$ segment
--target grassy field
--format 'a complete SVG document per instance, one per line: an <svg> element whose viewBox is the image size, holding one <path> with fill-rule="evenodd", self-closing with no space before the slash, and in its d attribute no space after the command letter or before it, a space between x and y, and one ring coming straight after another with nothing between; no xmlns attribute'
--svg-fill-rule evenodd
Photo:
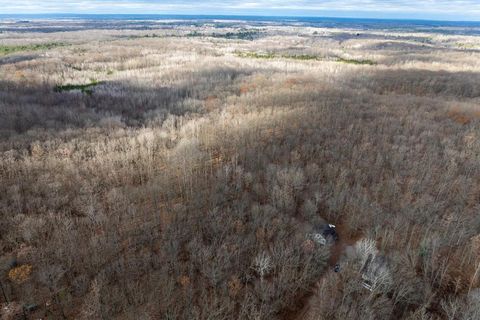
<svg viewBox="0 0 480 320"><path fill-rule="evenodd" d="M22 307L29 319L459 319L480 319L480 54L478 37L435 33L360 31L303 27L264 26L250 27L180 26L155 30L95 30L40 33L16 32L0 33L0 107L0 311L5 319L23 318ZM317 226L328 223L336 225L340 241L322 246L309 236ZM382 261L382 267L365 272L369 261Z"/></svg>
<svg viewBox="0 0 480 320"><path fill-rule="evenodd" d="M57 47L64 46L66 45L63 43L52 42L52 43L33 44L21 45L0 45L0 56L5 55L7 55L20 52L29 51L38 51L42 50L43 51L52 49Z"/></svg>
<svg viewBox="0 0 480 320"><path fill-rule="evenodd" d="M93 93L93 88L98 85L102 83L100 82L99 82L94 79L90 79L90 82L85 84L74 84L58 85L55 87L55 91L59 92L72 91L79 91L83 93L86 93L90 95ZM110 71L107 71L107 75L112 74L112 71L108 70Z"/></svg>

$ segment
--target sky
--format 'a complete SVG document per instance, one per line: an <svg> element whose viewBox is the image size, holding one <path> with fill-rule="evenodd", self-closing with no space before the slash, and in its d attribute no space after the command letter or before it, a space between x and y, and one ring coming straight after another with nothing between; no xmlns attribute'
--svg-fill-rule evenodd
<svg viewBox="0 0 480 320"><path fill-rule="evenodd" d="M38 14L42 13L107 14L197 14L210 15L214 14L229 15L304 16L342 17L417 19L450 20L459 20L480 21L480 0L339 0L190 0L52 0L0 0L0 14Z"/></svg>

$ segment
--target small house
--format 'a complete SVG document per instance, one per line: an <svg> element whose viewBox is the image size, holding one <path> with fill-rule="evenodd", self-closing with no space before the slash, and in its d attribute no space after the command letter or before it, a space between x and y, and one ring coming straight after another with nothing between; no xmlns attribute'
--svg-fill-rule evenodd
<svg viewBox="0 0 480 320"><path fill-rule="evenodd" d="M335 225L331 224L323 224L314 227L310 235L311 236L312 240L321 245L331 244L337 241L338 241L339 237L337 232L336 231Z"/></svg>

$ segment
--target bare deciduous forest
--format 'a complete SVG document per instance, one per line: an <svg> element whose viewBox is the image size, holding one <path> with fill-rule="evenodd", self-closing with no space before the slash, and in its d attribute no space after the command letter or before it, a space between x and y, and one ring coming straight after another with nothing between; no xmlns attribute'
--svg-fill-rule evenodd
<svg viewBox="0 0 480 320"><path fill-rule="evenodd" d="M52 28L46 33L3 26L0 38L0 295L2 319L305 319L310 320L333 319L480 319L480 40L477 36L421 32L317 28L307 26L186 24L171 22L153 30L123 30L113 27L84 29L39 23L37 28ZM308 237L318 225L335 224L339 240L324 244Z"/></svg>

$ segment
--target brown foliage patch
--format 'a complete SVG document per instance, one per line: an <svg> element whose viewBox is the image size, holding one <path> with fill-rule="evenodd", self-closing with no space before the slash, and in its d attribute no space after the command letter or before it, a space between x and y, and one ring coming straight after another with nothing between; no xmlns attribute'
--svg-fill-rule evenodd
<svg viewBox="0 0 480 320"><path fill-rule="evenodd" d="M296 78L288 78L284 83L284 87L289 88L291 88L299 84L300 82L300 80Z"/></svg>
<svg viewBox="0 0 480 320"><path fill-rule="evenodd" d="M178 281L180 285L184 288L186 288L190 285L191 281L189 276L184 275L180 277L179 277Z"/></svg>
<svg viewBox="0 0 480 320"><path fill-rule="evenodd" d="M32 266L26 264L21 266L11 269L8 274L9 279L17 283L22 283L28 280L29 279L32 272Z"/></svg>
<svg viewBox="0 0 480 320"><path fill-rule="evenodd" d="M240 280L237 276L233 276L228 283L229 293L230 296L233 297L237 297L241 291L243 286Z"/></svg>
<svg viewBox="0 0 480 320"><path fill-rule="evenodd" d="M213 95L209 95L205 100L205 107L206 111L210 112L214 110L218 104L218 100L217 96Z"/></svg>
<svg viewBox="0 0 480 320"><path fill-rule="evenodd" d="M257 87L257 85L252 83L245 83L247 84L243 84L240 88L240 94L245 94L249 92L254 91Z"/></svg>
<svg viewBox="0 0 480 320"><path fill-rule="evenodd" d="M454 107L449 110L447 114L449 118L450 118L454 121L460 124L465 125L469 124L472 121L476 119L480 119L480 111L474 110L469 110L464 108L458 107Z"/></svg>

